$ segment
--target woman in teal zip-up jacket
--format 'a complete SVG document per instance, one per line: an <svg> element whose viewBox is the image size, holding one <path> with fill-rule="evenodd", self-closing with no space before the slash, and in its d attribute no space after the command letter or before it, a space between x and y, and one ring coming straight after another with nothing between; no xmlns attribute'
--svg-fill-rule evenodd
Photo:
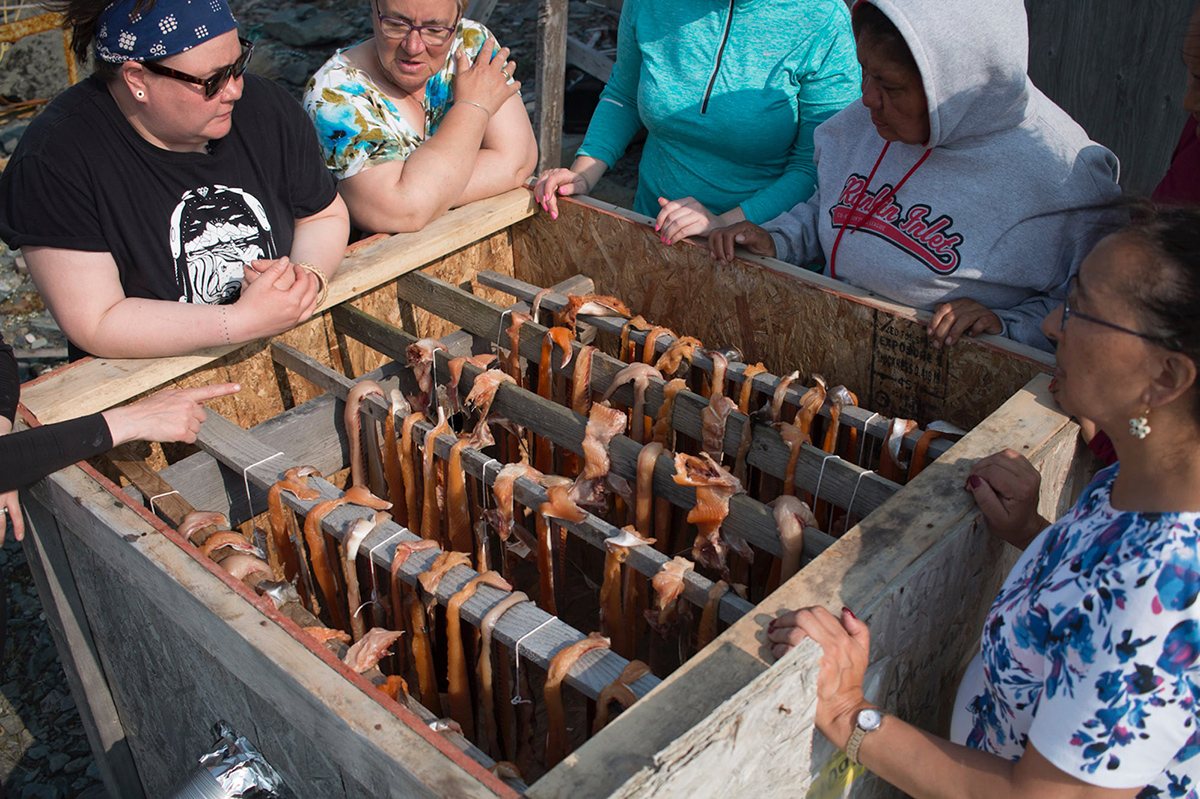
<svg viewBox="0 0 1200 799"><path fill-rule="evenodd" d="M634 211L656 218L656 228L668 244L743 219L763 223L809 197L814 190L813 131L820 123L859 97L860 75L848 11L840 0L625 0L621 16L616 64L590 123L587 136L571 169L551 169L541 175L534 194L545 210L557 216L556 195L586 194L619 158L643 124L649 133L642 155Z"/></svg>

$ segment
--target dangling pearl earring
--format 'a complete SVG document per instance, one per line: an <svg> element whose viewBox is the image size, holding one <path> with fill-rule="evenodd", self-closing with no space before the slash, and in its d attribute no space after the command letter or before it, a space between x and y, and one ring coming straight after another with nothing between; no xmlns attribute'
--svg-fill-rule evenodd
<svg viewBox="0 0 1200 799"><path fill-rule="evenodd" d="M1145 439L1151 432L1151 428L1149 424L1148 415L1151 410L1147 407L1141 416L1129 419L1130 429L1130 434L1139 439Z"/></svg>
<svg viewBox="0 0 1200 799"><path fill-rule="evenodd" d="M137 90L135 93L136 98L141 99L145 98L145 92L141 90Z"/></svg>

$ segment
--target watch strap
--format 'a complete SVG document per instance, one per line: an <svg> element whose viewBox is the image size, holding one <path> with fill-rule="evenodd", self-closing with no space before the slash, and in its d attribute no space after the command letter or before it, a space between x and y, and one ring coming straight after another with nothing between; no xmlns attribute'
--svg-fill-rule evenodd
<svg viewBox="0 0 1200 799"><path fill-rule="evenodd" d="M845 751L848 758L853 765L860 765L858 758L858 753L862 740L869 731L861 727L856 724L849 740Z"/></svg>

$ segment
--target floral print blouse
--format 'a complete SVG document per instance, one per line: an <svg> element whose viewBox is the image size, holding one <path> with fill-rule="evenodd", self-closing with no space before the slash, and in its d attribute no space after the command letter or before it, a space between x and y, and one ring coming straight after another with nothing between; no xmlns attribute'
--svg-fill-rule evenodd
<svg viewBox="0 0 1200 799"><path fill-rule="evenodd" d="M315 125L327 166L338 179L350 177L371 166L395 160L404 160L426 139L436 132L444 115L453 104L453 78L457 70L453 53L462 47L472 63L491 33L484 25L465 19L460 21L444 66L427 81L423 102L425 122L423 130L415 130L398 110L392 99L384 93L367 73L350 65L345 58L345 50L338 50L308 82L303 102Z"/></svg>
<svg viewBox="0 0 1200 799"><path fill-rule="evenodd" d="M1114 788L1146 786L1137 797L1197 797L1200 777L1200 730L1197 717L1200 640L1200 513L1141 513L1116 511L1109 502L1119 463L1100 472L1071 511L1036 538L1009 575L986 620L979 657L960 688L953 726L966 735L958 742L1016 760L1030 741L1055 766L1087 783Z"/></svg>

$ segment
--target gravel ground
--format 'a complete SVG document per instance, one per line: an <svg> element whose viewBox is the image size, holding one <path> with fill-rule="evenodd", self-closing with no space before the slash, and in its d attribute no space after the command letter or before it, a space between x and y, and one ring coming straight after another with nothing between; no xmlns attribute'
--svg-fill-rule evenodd
<svg viewBox="0 0 1200 799"><path fill-rule="evenodd" d="M24 551L9 533L0 553L0 566L9 609L8 642L0 668L0 799L95 799L106 796L26 563ZM337 48L359 41L369 30L366 14L344 13L366 3L326 0L286 7L260 0L229 0L244 30L259 41L250 70L275 79L299 96L307 77ZM0 245L0 335L17 350L22 382L66 362L66 340L46 310L18 254ZM52 95L56 89L53 75L62 70L61 39L54 33L31 37L0 57L0 100L17 101ZM527 107L533 109L537 0L501 0L488 24L502 43L512 48ZM571 35L602 49L615 47L617 14L594 2L572 2L569 24ZM592 193L599 198L625 207L632 204L640 147L637 143ZM33 115L0 105L0 169ZM574 104L585 92L568 95L568 129L563 142L563 162L568 165L582 139L581 128L590 112L575 110ZM588 83L576 69L568 71L567 82L583 89Z"/></svg>

